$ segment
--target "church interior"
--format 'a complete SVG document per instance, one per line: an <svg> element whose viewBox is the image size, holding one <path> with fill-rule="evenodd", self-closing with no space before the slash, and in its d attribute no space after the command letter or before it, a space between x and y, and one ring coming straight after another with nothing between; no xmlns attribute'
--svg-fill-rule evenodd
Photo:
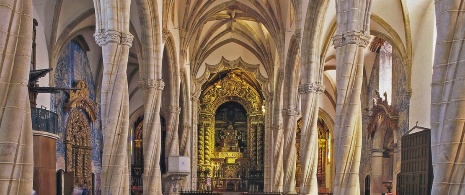
<svg viewBox="0 0 465 195"><path fill-rule="evenodd" d="M208 191L211 195L260 194L276 195L301 194L312 195L387 194L465 194L465 157L461 147L465 145L465 59L465 53L462 49L465 44L465 1L458 0L133 0L0 0L0 154L0 194L11 195L39 194L44 195L67 195L84 188L91 194L104 195L199 195Z"/></svg>

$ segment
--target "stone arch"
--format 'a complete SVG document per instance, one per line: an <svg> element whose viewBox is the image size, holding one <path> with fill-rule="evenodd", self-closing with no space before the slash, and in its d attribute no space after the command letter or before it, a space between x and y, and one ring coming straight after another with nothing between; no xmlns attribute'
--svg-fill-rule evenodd
<svg viewBox="0 0 465 195"><path fill-rule="evenodd" d="M397 51L401 57L406 76L406 81L405 86L408 93L411 93L411 82L412 56L409 55L403 42L399 35L390 24L385 21L380 17L375 14L371 13L370 19L377 23L385 30L390 34L386 35L385 33L370 29L370 34L381 38L389 42L393 47ZM334 21L330 27L330 29L325 37L323 44L323 48L320 56L326 56L328 49L331 45L332 38L335 34L336 30L336 21Z"/></svg>
<svg viewBox="0 0 465 195"><path fill-rule="evenodd" d="M139 2L137 7L140 15L140 24L142 28L141 35L141 42L146 43L141 45L140 70L140 74L141 80L156 80L161 79L161 69L163 44L162 31L162 17L159 12L158 3L157 1L152 1L147 0Z"/></svg>
<svg viewBox="0 0 465 195"><path fill-rule="evenodd" d="M320 48L319 41L321 36L322 26L326 12L328 7L329 1L325 0L326 1L310 1L307 10L307 14L311 14L318 13L315 17L306 17L306 20L304 22L304 27L301 54L302 52L301 67L301 73L302 77L301 80L305 83L318 81L319 82L323 81L322 75L316 75L323 71L316 71L322 69L323 69L324 62L323 64L318 55L314 55L320 53L322 49ZM311 74L315 74L312 78Z"/></svg>

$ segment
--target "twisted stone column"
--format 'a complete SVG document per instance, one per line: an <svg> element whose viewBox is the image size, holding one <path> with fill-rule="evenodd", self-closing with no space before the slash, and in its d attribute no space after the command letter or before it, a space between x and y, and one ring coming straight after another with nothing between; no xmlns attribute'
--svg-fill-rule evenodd
<svg viewBox="0 0 465 195"><path fill-rule="evenodd" d="M285 128L284 137L284 150L283 157L284 165L283 163L284 175L283 192L287 194L295 194L296 180L295 181L296 167L297 155L296 142L296 138L297 118L299 114L295 109L283 109L282 114L283 112L284 130Z"/></svg>
<svg viewBox="0 0 465 195"><path fill-rule="evenodd" d="M103 140L101 188L104 195L129 194L129 178L127 145L129 124L129 103L127 74L126 74L129 50L132 45L133 37L129 32L129 17L130 1L119 2L106 0L94 0L95 13L96 17L96 32L94 36L98 45L102 47L103 68L103 72L101 88L101 109Z"/></svg>
<svg viewBox="0 0 465 195"><path fill-rule="evenodd" d="M102 89L101 95L102 125L104 148L103 146L102 173L102 194L128 194L129 190L129 182L128 159L127 145L129 122L129 102L127 77L126 73L129 50L132 44L133 37L131 34L114 30L102 30L94 35L98 44L102 47L103 66Z"/></svg>
<svg viewBox="0 0 465 195"><path fill-rule="evenodd" d="M139 82L140 88L144 90L144 116L143 139L144 164L143 183L143 188L144 194L154 194L158 195L162 194L161 171L160 167L161 147L161 124L160 117L161 95L162 91L164 88L164 84L163 80L146 79Z"/></svg>
<svg viewBox="0 0 465 195"><path fill-rule="evenodd" d="M361 123L361 103L360 98L363 74L363 50L368 44L369 36L359 32L350 32L342 35L336 35L334 38L334 44L337 51L336 55L337 61L337 94L336 117L334 134L336 155L335 159L336 171L334 189L334 194L360 194L359 179L359 170L361 153L362 137L361 133L362 129Z"/></svg>
<svg viewBox="0 0 465 195"><path fill-rule="evenodd" d="M166 110L167 115L166 120L167 128L167 132L165 140L165 150L166 158L170 156L178 156L179 154L179 138L178 127L180 108L176 106L169 106L164 108L164 110ZM168 166L168 161L167 164Z"/></svg>
<svg viewBox="0 0 465 195"><path fill-rule="evenodd" d="M465 119L465 85L464 81L465 75L465 54L463 48L465 44L463 37L465 37L464 25L465 23L464 13L465 9L465 2L460 0L436 0L437 41L434 61L432 82L431 129L431 140L432 158L434 177L431 194L465 194L465 189L464 174L465 164L464 151L463 147L465 142L464 117Z"/></svg>
<svg viewBox="0 0 465 195"><path fill-rule="evenodd" d="M33 183L32 184L34 170L33 163L33 148L32 127L28 89L27 85L29 77L32 42L32 1L28 0L0 0L0 12L2 16L0 24L0 47L2 52L0 54L0 194L10 195L23 194L31 194Z"/></svg>
<svg viewBox="0 0 465 195"><path fill-rule="evenodd" d="M284 177L283 170L283 165L284 135L282 127L282 117L281 113L282 105L282 97L281 93L282 89L283 71L280 71L278 78L278 83L276 91L274 94L273 103L273 119L271 129L273 132L273 149L272 147L273 155L273 176L272 180L273 184L273 192L283 192L283 181Z"/></svg>
<svg viewBox="0 0 465 195"><path fill-rule="evenodd" d="M318 130L317 123L319 111L319 95L325 91L325 87L320 83L323 83L323 66L320 61L320 49L319 42L324 19L329 2L329 0L309 1L306 15L302 42L301 81L298 90L301 96L302 125L301 129L300 148L300 157L301 173L299 194L304 195L312 195L318 193L318 183L317 179L318 167Z"/></svg>
<svg viewBox="0 0 465 195"><path fill-rule="evenodd" d="M337 90L337 98L335 128L334 132L335 164L336 168L334 188L334 194L360 194L359 173L362 140L361 103L360 97L363 78L363 60L364 62L363 50L368 44L370 39L369 32L369 18L371 6L371 0L336 0L337 18L337 25L336 34L333 39L336 50Z"/></svg>
<svg viewBox="0 0 465 195"><path fill-rule="evenodd" d="M199 132L198 125L198 110L199 100L198 96L192 95L191 97L192 103L192 107L191 105L192 111L191 110L192 124L192 142L191 140L192 145L191 152L192 152L191 157L191 189L196 191L197 187L197 170L198 164L202 164L204 162L200 162L200 158L201 159L199 155L201 154L199 143L201 136Z"/></svg>
<svg viewBox="0 0 465 195"><path fill-rule="evenodd" d="M301 94L302 102L302 124L300 144L301 171L302 171L300 187L300 194L317 194L318 192L317 174L318 164L318 130L317 125L319 106L319 99L318 101L319 94L323 93L325 89L324 85L317 83L307 83L299 86L299 93Z"/></svg>

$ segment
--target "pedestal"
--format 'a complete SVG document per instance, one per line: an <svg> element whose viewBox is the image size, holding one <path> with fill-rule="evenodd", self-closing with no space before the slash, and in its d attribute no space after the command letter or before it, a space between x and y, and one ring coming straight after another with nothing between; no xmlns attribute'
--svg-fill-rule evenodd
<svg viewBox="0 0 465 195"><path fill-rule="evenodd" d="M178 195L180 191L180 190L184 190L181 187L183 182L190 173L190 161L189 157L181 156L171 156L169 157L168 158L168 165L167 182L168 186L163 193L165 195Z"/></svg>

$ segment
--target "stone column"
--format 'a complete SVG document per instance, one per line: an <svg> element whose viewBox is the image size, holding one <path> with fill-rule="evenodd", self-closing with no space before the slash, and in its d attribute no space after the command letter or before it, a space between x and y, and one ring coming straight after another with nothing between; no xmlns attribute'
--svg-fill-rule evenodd
<svg viewBox="0 0 465 195"><path fill-rule="evenodd" d="M284 124L283 126L285 130L284 135L284 146L283 161L284 161L283 165L284 175L283 192L286 194L296 194L295 188L296 186L295 173L296 175L296 165L297 157L296 140L297 118L299 114L297 110L293 109L284 109L282 110Z"/></svg>
<svg viewBox="0 0 465 195"><path fill-rule="evenodd" d="M140 88L144 90L144 110L143 143L144 164L143 183L143 188L144 194L162 194L161 174L160 163L159 165L161 154L161 125L160 116L161 94L164 88L164 84L163 80L144 79L139 82Z"/></svg>
<svg viewBox="0 0 465 195"><path fill-rule="evenodd" d="M196 191L197 187L197 170L198 164L202 164L204 162L200 162L200 158L199 154L200 152L200 148L198 144L200 140L200 135L198 127L198 110L199 100L198 96L192 95L191 99L192 103L191 109L192 107L191 115L192 119L191 123L192 131L191 137L192 135L191 147L192 145L191 152L191 189Z"/></svg>
<svg viewBox="0 0 465 195"><path fill-rule="evenodd" d="M336 153L335 158L336 172L334 186L334 194L360 194L359 173L362 140L361 103L360 98L363 79L363 50L368 44L370 39L369 32L369 19L371 0L337 0L337 27L336 34L333 38L336 50L337 90L337 96L336 115L334 137L335 143L334 147Z"/></svg>
<svg viewBox="0 0 465 195"><path fill-rule="evenodd" d="M273 119L271 129L273 133L273 146L272 150L273 154L273 176L272 180L273 184L273 192L283 192L283 181L284 177L283 172L283 164L284 136L282 126L282 117L281 113L282 107L282 82L284 75L282 70L280 70L278 75L277 82L278 83L274 94L273 103L273 108L272 112Z"/></svg>
<svg viewBox="0 0 465 195"><path fill-rule="evenodd" d="M168 106L163 108L163 109L167 115L166 119L167 131L165 141L165 150L166 158L170 156L178 156L179 154L179 138L178 127L180 108L176 106ZM167 162L167 159L163 159L161 160L164 160ZM167 164L169 167L168 163Z"/></svg>
<svg viewBox="0 0 465 195"><path fill-rule="evenodd" d="M104 144L102 159L102 194L127 194L129 191L129 181L128 160L127 145L129 122L129 102L127 77L126 73L129 50L132 44L133 37L130 33L114 30L105 30L98 32L94 35L98 44L102 47L103 67L102 87L101 98L101 107L103 140Z"/></svg>
<svg viewBox="0 0 465 195"><path fill-rule="evenodd" d="M272 98L266 92L265 95L265 111L264 115L265 121L265 130L264 151L265 149L264 156L264 190L266 192L272 192L274 187L272 181L273 160L272 149L273 147L272 142L272 138L273 136L272 131L273 131L271 122L272 122L271 118L272 116L270 111L272 110Z"/></svg>
<svg viewBox="0 0 465 195"><path fill-rule="evenodd" d="M298 90L301 96L302 125L300 143L300 155L301 173L299 194L304 195L312 195L318 193L318 183L317 179L318 165L318 130L317 123L319 112L319 96L326 90L323 84L323 65L320 61L320 48L319 41L321 38L321 31L329 0L321 0L317 1L310 1L307 8L302 42L301 63L301 78Z"/></svg>
<svg viewBox="0 0 465 195"><path fill-rule="evenodd" d="M376 195L380 195L386 190L384 187L383 182L383 153L384 149L373 149L372 154L371 172L370 181L370 190L371 194ZM388 168L386 167L384 167L384 168Z"/></svg>
<svg viewBox="0 0 465 195"><path fill-rule="evenodd" d="M167 132L165 140L165 148L166 159L161 159L165 161L169 170L170 163L173 163L168 161L170 156L179 156L179 135L178 131L180 108L173 105L177 105L179 103L174 103L169 100L172 104L172 105L167 107L163 108L167 114ZM166 187L162 194L173 195L178 194L179 186L182 185L182 181L184 178L184 176L181 176L168 172L168 178L163 180L163 186L167 186ZM174 98L177 96L169 96L169 98ZM175 101L179 102L179 98ZM174 93L172 91L168 93Z"/></svg>
<svg viewBox="0 0 465 195"><path fill-rule="evenodd" d="M317 83L311 83L303 84L299 86L299 93L301 94L302 102L302 125L300 143L301 170L302 171L300 188L300 194L317 194L318 192L317 174L318 168L318 131L317 124L319 108L319 94L323 93L325 89L324 85Z"/></svg>
<svg viewBox="0 0 465 195"><path fill-rule="evenodd" d="M28 89L27 85L29 77L32 42L33 23L32 22L32 1L28 0L2 0L0 3L0 12L2 16L0 24L0 47L2 51L0 55L0 155L0 194L10 195L23 194L31 194L33 186L33 144L32 125Z"/></svg>
<svg viewBox="0 0 465 195"><path fill-rule="evenodd" d="M463 49L465 42L463 38L465 35L464 27L465 21L463 14L465 10L465 5L464 1L458 0L439 0L435 2L436 8L437 41L433 68L431 104L431 139L432 159L434 178L431 194L465 194L464 184L465 185L464 177L465 162L463 146L465 142L464 138L465 98L465 54Z"/></svg>
<svg viewBox="0 0 465 195"><path fill-rule="evenodd" d="M103 137L102 172L102 176L101 184L102 194L110 194L112 195L129 193L129 176L127 142L128 138L129 120L129 104L127 74L126 74L129 50L132 45L133 37L129 32L129 17L130 1L119 2L106 0L94 0L96 20L96 32L94 36L98 45L102 47L103 68L103 72L101 88L101 112Z"/></svg>

